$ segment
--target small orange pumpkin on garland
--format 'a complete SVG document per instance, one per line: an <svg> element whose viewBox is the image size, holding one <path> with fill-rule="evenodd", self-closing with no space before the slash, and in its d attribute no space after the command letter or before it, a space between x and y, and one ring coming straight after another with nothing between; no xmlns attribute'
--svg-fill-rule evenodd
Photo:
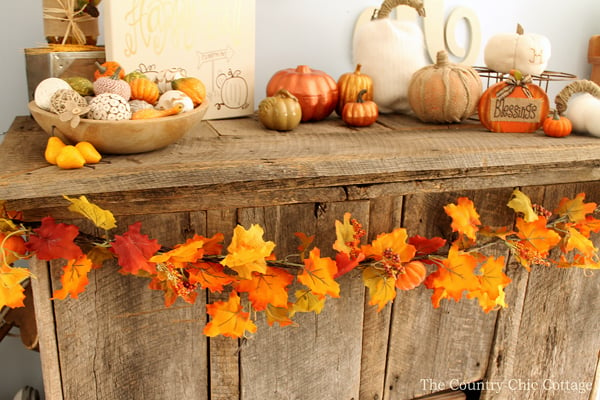
<svg viewBox="0 0 600 400"><path fill-rule="evenodd" d="M549 100L547 94L540 86L533 84L530 75L524 76L517 70L512 70L509 78L490 87L482 94L478 107L479 119L483 126L494 132L533 132L541 127L549 112Z"/></svg>
<svg viewBox="0 0 600 400"><path fill-rule="evenodd" d="M367 93L367 89L362 89L358 94L355 102L346 103L342 111L342 119L347 125L358 127L365 127L375 123L379 115L378 105L374 101L368 100L364 101L363 96Z"/></svg>

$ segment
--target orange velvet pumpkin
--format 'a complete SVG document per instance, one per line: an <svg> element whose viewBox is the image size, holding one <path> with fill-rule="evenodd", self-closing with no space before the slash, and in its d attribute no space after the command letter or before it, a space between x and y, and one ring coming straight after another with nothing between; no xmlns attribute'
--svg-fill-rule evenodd
<svg viewBox="0 0 600 400"><path fill-rule="evenodd" d="M488 88L482 95L478 106L479 118L483 126L493 132L533 132L541 127L549 112L549 101L546 92L539 86L532 83L530 76L523 77L518 71L511 71L511 77Z"/></svg>
<svg viewBox="0 0 600 400"><path fill-rule="evenodd" d="M335 108L338 100L338 90L336 81L328 74L319 70L314 70L305 65L301 65L294 69L286 69L279 71L272 76L267 86L267 97L274 96L280 89L286 89L297 98L300 104L302 112L302 122L311 121L319 121L324 119L330 115Z"/></svg>

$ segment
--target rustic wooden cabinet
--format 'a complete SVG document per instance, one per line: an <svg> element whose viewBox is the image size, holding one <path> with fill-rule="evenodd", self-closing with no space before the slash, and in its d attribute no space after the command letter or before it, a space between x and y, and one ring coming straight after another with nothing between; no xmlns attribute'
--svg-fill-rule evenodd
<svg viewBox="0 0 600 400"><path fill-rule="evenodd" d="M447 302L435 310L430 303L431 292L423 287L401 294L379 313L367 303L367 293L357 273L341 278L342 298L329 300L322 314L298 315L298 326L271 328L257 315L258 333L248 341L204 337L201 331L207 320L205 304L213 295L199 296L195 305L179 302L165 309L161 292L149 291L143 279L119 275L115 264L91 272L88 289L78 300L50 301L52 291L60 284L58 267L39 261L31 263L36 276L33 282L46 394L48 399L155 399L390 400L411 399L462 384L477 382L484 388L482 399L590 399L598 389L598 353L600 349L600 276L582 271L537 268L529 274L500 247L490 250L507 256L506 270L513 281L506 291L509 308L484 314L473 301ZM86 224L69 211L62 195L85 196L117 215L120 233L131 223L141 220L144 233L166 245L178 244L195 232L206 235L224 232L227 244L235 224L262 224L266 239L276 241L278 254L295 253L294 231L317 235L317 245L328 255L335 237L334 221L349 211L364 224L369 238L402 225L412 234L450 238L449 220L442 207L463 195L472 198L486 225L510 225L514 213L505 206L513 189L518 186L537 203L555 206L561 197L586 192L588 201L600 202L600 139L578 135L556 140L537 134L488 133L476 122L453 125L423 125L408 117L383 115L375 126L362 129L346 128L337 117L318 123L307 123L286 134L262 129L254 118L203 122L180 142L151 153L105 157L109 163L66 172L44 162L45 135L29 117L17 117L0 148L0 198L31 221L50 215L60 220Z"/></svg>

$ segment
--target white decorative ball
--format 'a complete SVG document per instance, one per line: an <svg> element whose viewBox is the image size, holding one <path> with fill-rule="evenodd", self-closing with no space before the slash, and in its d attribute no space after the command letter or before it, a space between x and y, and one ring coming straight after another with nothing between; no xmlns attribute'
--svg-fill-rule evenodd
<svg viewBox="0 0 600 400"><path fill-rule="evenodd" d="M54 77L50 77L43 80L37 85L34 94L34 101L37 106L45 110L49 111L51 106L51 99L55 92L62 89L71 89L71 86L67 82L62 79Z"/></svg>

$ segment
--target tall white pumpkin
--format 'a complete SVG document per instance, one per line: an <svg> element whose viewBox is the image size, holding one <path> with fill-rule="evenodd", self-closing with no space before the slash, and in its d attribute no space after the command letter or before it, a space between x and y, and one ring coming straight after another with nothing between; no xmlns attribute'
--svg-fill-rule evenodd
<svg viewBox="0 0 600 400"><path fill-rule="evenodd" d="M596 137L600 137L600 86L591 80L577 80L564 87L557 95L555 101L557 110L561 115L565 115L571 122L573 126L573 131L577 132L586 133Z"/></svg>
<svg viewBox="0 0 600 400"><path fill-rule="evenodd" d="M490 69L499 72L508 73L513 69L519 70L524 75L540 75L547 67L551 54L551 44L549 39L543 35L532 33L525 33L521 25L518 25L515 33L503 33L492 36L488 41L484 49L484 61L486 66Z"/></svg>
<svg viewBox="0 0 600 400"><path fill-rule="evenodd" d="M353 50L354 64L361 64L363 73L371 76L373 83L373 98L382 113L389 113L393 112L408 113L412 111L408 100L408 89L413 73L427 65L424 39L422 29L416 22L391 20L388 16L392 9L400 5L406 5L415 8L421 17L426 15L422 0L385 0L375 18L361 25L356 29L353 41Z"/></svg>

